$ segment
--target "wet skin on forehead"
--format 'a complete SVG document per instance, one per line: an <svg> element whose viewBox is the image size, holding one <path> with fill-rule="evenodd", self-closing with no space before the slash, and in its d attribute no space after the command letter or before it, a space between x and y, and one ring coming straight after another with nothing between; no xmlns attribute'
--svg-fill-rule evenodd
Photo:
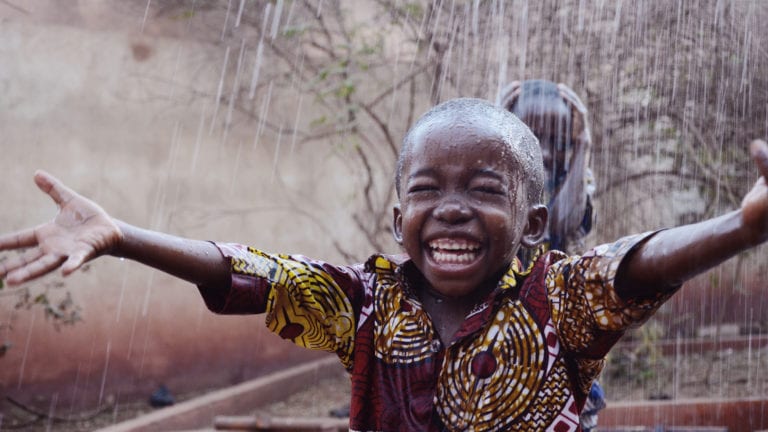
<svg viewBox="0 0 768 432"><path fill-rule="evenodd" d="M456 298L474 295L483 295L495 287L501 273L507 269L519 246L528 222L528 202L519 162L501 129L484 119L470 118L441 117L424 123L411 136L411 146L402 171L400 206L395 208L394 217L395 236L434 290L447 297Z"/></svg>

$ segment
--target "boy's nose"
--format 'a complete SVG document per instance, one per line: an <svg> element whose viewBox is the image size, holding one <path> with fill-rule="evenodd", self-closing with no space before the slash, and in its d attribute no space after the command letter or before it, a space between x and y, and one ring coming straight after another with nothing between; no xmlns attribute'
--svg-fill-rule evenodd
<svg viewBox="0 0 768 432"><path fill-rule="evenodd" d="M442 221L450 223L461 223L471 218L472 214L471 210L462 200L455 197L447 197L433 210L434 217Z"/></svg>

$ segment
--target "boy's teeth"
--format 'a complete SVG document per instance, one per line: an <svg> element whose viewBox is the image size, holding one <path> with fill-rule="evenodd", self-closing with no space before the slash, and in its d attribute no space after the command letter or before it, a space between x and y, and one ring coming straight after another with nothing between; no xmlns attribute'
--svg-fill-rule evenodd
<svg viewBox="0 0 768 432"><path fill-rule="evenodd" d="M477 243L464 240L437 239L429 243L430 248L437 250L446 250L450 251L467 250L471 251L479 249L479 245Z"/></svg>
<svg viewBox="0 0 768 432"><path fill-rule="evenodd" d="M436 250L432 250L432 255L435 261L439 263L464 264L472 262L476 258L476 253L470 252L461 253L449 252L441 252Z"/></svg>
<svg viewBox="0 0 768 432"><path fill-rule="evenodd" d="M439 239L430 242L429 245L433 259L439 263L454 264L464 264L469 263L476 259L478 250L480 249L480 245L475 242L465 240Z"/></svg>

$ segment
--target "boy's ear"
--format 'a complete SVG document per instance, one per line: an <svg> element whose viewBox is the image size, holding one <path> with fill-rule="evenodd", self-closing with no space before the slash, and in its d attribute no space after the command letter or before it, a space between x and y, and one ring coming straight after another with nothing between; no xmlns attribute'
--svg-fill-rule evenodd
<svg viewBox="0 0 768 432"><path fill-rule="evenodd" d="M402 245L402 214L399 203L393 206L393 221L392 230L393 236L395 240L398 244Z"/></svg>
<svg viewBox="0 0 768 432"><path fill-rule="evenodd" d="M534 247L540 243L544 237L547 229L548 215L548 211L547 207L541 204L537 204L530 208L528 214L528 220L521 239L521 244L528 248Z"/></svg>

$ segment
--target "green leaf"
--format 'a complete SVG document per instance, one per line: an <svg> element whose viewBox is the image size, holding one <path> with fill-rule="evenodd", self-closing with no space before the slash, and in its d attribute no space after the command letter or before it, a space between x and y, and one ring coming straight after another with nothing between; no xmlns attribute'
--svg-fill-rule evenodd
<svg viewBox="0 0 768 432"><path fill-rule="evenodd" d="M291 37L299 36L304 34L306 30L306 26L288 26L290 27L286 27L283 31L283 35L290 38Z"/></svg>
<svg viewBox="0 0 768 432"><path fill-rule="evenodd" d="M196 14L195 10L191 9L186 9L175 15L171 16L171 19L176 20L181 20L195 18Z"/></svg>
<svg viewBox="0 0 768 432"><path fill-rule="evenodd" d="M325 124L327 120L327 118L324 114L323 116L313 119L310 124L310 127L316 127Z"/></svg>
<svg viewBox="0 0 768 432"><path fill-rule="evenodd" d="M422 15L424 11L421 5L417 2L408 2L404 7L405 11L413 18L420 18Z"/></svg>
<svg viewBox="0 0 768 432"><path fill-rule="evenodd" d="M345 82L338 88L337 88L335 93L337 97L341 98L345 98L351 95L355 92L356 88L354 84L350 82Z"/></svg>

